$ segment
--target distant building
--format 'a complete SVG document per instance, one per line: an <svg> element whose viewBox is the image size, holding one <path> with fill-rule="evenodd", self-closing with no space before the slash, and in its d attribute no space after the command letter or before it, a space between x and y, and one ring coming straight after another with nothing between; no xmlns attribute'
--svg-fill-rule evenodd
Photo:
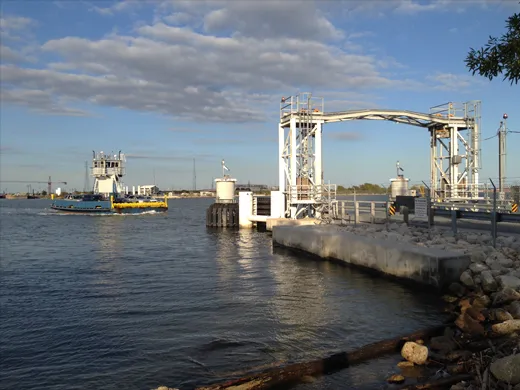
<svg viewBox="0 0 520 390"><path fill-rule="evenodd" d="M236 184L235 189L236 187L236 191L251 191L255 192L256 191L265 191L269 189L269 186L268 186L264 184L254 184L249 183L245 184Z"/></svg>
<svg viewBox="0 0 520 390"><path fill-rule="evenodd" d="M138 187L138 195L143 195L148 196L155 195L159 193L159 188L155 185L142 185Z"/></svg>

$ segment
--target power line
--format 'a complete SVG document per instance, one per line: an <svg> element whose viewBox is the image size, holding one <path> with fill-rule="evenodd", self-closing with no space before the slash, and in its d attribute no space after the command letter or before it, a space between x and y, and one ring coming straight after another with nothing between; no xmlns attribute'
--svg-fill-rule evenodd
<svg viewBox="0 0 520 390"><path fill-rule="evenodd" d="M496 134L490 137L484 139L483 141L489 140L494 138L498 136L499 136L500 128L498 129ZM513 131L508 129L507 128L505 132L506 134L511 133L519 133L520 135L520 131Z"/></svg>

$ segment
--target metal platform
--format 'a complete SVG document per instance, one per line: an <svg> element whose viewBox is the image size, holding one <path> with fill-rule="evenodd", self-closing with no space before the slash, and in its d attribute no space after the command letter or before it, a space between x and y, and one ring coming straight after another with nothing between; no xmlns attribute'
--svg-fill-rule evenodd
<svg viewBox="0 0 520 390"><path fill-rule="evenodd" d="M325 113L313 107L312 115L313 119L329 123L341 122L353 120L382 120L396 122L424 128L429 128L437 126L452 125L456 125L462 128L466 127L467 123L464 117L460 117L448 116L440 114L428 114L405 110L377 109L371 109L353 110ZM299 115L299 111L293 110L282 110L280 124L285 127L290 126L290 119Z"/></svg>

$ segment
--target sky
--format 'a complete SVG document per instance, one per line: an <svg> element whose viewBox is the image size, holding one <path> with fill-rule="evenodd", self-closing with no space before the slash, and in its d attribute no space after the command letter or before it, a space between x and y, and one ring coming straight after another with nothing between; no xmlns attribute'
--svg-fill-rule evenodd
<svg viewBox="0 0 520 390"><path fill-rule="evenodd" d="M482 139L495 136L504 112L508 114L508 129L520 132L520 86L499 78L491 80L470 73L463 62L469 49L484 46L489 36L502 36L507 17L520 10L519 1L477 0L296 1L116 1L49 1L2 1L1 21L0 191L26 191L26 184L6 183L10 180L43 181L67 181L66 189L84 189L86 161L91 162L92 150L127 153L127 186L156 183L161 189L192 189L195 163L197 189L210 188L213 179L222 175L221 162L224 158L231 175L243 183L278 184L278 122L281 97L306 92L325 98L325 112L369 108L400 109L427 113L432 106L450 102L482 101ZM430 149L427 129L380 121L354 121L323 126L324 181L349 186L367 182L385 184L395 175L395 164L398 159L411 183L429 181ZM481 179L498 177L498 141L496 137L483 142ZM507 181L520 180L520 134L510 133L508 139ZM46 184L33 183L31 188L46 189Z"/></svg>

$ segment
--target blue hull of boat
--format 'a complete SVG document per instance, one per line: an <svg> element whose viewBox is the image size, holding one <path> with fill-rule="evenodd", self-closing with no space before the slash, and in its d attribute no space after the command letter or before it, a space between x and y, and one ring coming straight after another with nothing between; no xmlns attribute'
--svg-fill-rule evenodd
<svg viewBox="0 0 520 390"><path fill-rule="evenodd" d="M140 214L152 211L161 212L165 211L164 208L159 208L149 207L141 208L135 207L112 209L110 201L81 201L61 199L57 199L52 204L50 208L61 212L79 214Z"/></svg>

